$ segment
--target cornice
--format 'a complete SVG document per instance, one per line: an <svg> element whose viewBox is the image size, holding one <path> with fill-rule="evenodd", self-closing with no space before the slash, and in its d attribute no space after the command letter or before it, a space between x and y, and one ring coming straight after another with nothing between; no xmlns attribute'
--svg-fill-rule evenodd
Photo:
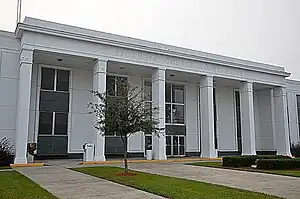
<svg viewBox="0 0 300 199"><path fill-rule="evenodd" d="M233 67L236 68L253 71L271 74L287 77L289 77L290 73L284 71L283 67L274 66L266 64L244 60L218 55L177 47L143 40L130 38L131 42L125 41L128 37L110 34L113 36L113 39L103 37L105 36L94 35L89 32L89 34L84 34L77 32L74 30L70 31L66 31L67 28L63 30L41 26L36 25L27 23L19 23L16 28L15 34L17 38L21 38L23 31L27 31L45 34L62 37L102 44L107 45L148 52L186 59L209 63ZM41 20L52 25L57 23L48 22ZM79 27L72 27L73 30ZM108 35L108 33L102 33ZM272 66L275 69L271 69ZM70 26L64 25L68 27Z"/></svg>

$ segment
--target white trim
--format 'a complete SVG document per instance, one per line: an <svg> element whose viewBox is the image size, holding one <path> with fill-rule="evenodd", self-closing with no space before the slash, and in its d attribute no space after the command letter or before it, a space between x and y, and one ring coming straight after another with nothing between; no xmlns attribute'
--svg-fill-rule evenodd
<svg viewBox="0 0 300 199"><path fill-rule="evenodd" d="M40 98L40 94L41 90L44 91L53 91L53 90L47 90L41 89L41 72L43 67L46 68L50 68L55 69L54 88L54 91L58 92L70 93L69 94L69 103L68 122L67 135L55 135L56 136L68 136L68 140L67 153L71 153L70 144L71 142L70 137L71 139L72 125L72 100L73 90L72 92L73 84L73 68L69 67L65 67L53 65L43 64L36 64L38 69L38 73L37 76L38 80L37 83L36 108L35 130L35 140L36 144L38 140L39 117L40 109L39 111ZM57 70L65 70L69 71L69 90L68 92L62 91L56 91L56 82ZM55 112L53 112L52 131L51 137L52 136L54 136L55 115ZM44 135L39 135L42 136Z"/></svg>
<svg viewBox="0 0 300 199"><path fill-rule="evenodd" d="M187 116L186 107L185 103L186 105L186 90L187 84L179 84L168 82L167 81L165 85L169 84L170 86L171 84L171 93L170 98L171 96L171 102L166 102L166 98L165 100L165 107L166 107L166 105L170 105L171 107L171 123L165 122L165 125L172 125L185 126L186 124ZM173 108L173 105L182 106L184 107L184 116L183 120L184 118L184 123L173 123L173 116L172 112ZM172 100L173 99L172 90L173 85L178 85L183 86L183 95L184 103L173 103ZM166 114L166 110L168 110L165 108L165 116ZM166 94L166 90L165 88L165 92Z"/></svg>
<svg viewBox="0 0 300 199"><path fill-rule="evenodd" d="M285 72L283 67L275 66L267 64L250 61L229 57L187 49L163 44L137 39L110 34L97 31L89 30L80 28L37 19L25 17L24 23L19 23L16 28L15 34L19 39L24 31L28 31L41 33L51 35L74 39L107 45L139 50L170 56L178 57L187 59L191 59L218 64L255 71L267 73L271 73L286 76L290 75L289 73ZM60 31L60 29L64 29L64 32Z"/></svg>

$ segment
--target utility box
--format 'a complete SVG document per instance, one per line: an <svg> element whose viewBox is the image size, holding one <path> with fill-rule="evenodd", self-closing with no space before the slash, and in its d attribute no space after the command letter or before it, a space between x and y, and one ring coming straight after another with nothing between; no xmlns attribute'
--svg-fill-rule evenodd
<svg viewBox="0 0 300 199"><path fill-rule="evenodd" d="M148 160L152 160L152 150L146 150L146 159Z"/></svg>
<svg viewBox="0 0 300 199"><path fill-rule="evenodd" d="M94 144L86 143L83 146L84 152L83 157L83 161L85 162L89 162L93 161L94 157Z"/></svg>

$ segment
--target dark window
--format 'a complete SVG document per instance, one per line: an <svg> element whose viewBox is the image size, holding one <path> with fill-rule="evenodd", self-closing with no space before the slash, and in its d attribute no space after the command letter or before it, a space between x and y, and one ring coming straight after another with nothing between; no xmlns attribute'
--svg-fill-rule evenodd
<svg viewBox="0 0 300 199"><path fill-rule="evenodd" d="M117 92L117 96L121 96L123 97L127 96L128 93L126 92L128 92L127 87L127 78L125 77L118 77L116 78Z"/></svg>
<svg viewBox="0 0 300 199"><path fill-rule="evenodd" d="M216 101L216 96L215 87L213 90L213 102L214 118L214 141L215 149L218 149L218 144L217 129L217 116Z"/></svg>
<svg viewBox="0 0 300 199"><path fill-rule="evenodd" d="M127 88L126 90L127 84L127 77L121 77L107 76L106 85L106 90L108 95L111 96L126 96L127 94Z"/></svg>
<svg viewBox="0 0 300 199"><path fill-rule="evenodd" d="M298 120L299 132L300 134L300 95L296 95L297 102L297 106Z"/></svg>
<svg viewBox="0 0 300 199"><path fill-rule="evenodd" d="M54 134L57 135L67 135L68 119L68 114L66 113L55 113L55 123Z"/></svg>
<svg viewBox="0 0 300 199"><path fill-rule="evenodd" d="M171 85L170 84L166 84L165 93L166 102L171 102Z"/></svg>
<svg viewBox="0 0 300 199"><path fill-rule="evenodd" d="M38 133L40 134L44 134L51 135L52 133L53 113L49 112L40 112L39 115L39 126Z"/></svg>
<svg viewBox="0 0 300 199"><path fill-rule="evenodd" d="M115 96L115 77L111 76L107 76L106 88L107 92L108 95Z"/></svg>
<svg viewBox="0 0 300 199"><path fill-rule="evenodd" d="M172 119L173 119L172 123L179 124L184 124L184 106L182 105L173 105L172 108Z"/></svg>
<svg viewBox="0 0 300 199"><path fill-rule="evenodd" d="M240 93L239 91L235 91L235 101L236 105L235 103L236 115L236 122L237 136L238 152L241 153L242 151L242 146L241 129L241 118L240 101Z"/></svg>
<svg viewBox="0 0 300 199"><path fill-rule="evenodd" d="M41 91L40 94L40 111L53 112L69 112L69 93L57 92L45 91Z"/></svg>
<svg viewBox="0 0 300 199"><path fill-rule="evenodd" d="M165 117L166 117L165 121L166 120L165 122L167 123L171 123L171 105L170 104L166 104Z"/></svg>
<svg viewBox="0 0 300 199"><path fill-rule="evenodd" d="M65 70L57 70L57 79L56 90L59 91L69 91L69 71Z"/></svg>
<svg viewBox="0 0 300 199"><path fill-rule="evenodd" d="M68 128L69 97L69 78L70 72L67 70L60 70L48 68L42 68L40 97L39 106L40 113L39 114L39 122L38 133L42 136L38 136L38 146L37 150L38 154L43 155L52 155L67 154L68 140L67 134Z"/></svg>
<svg viewBox="0 0 300 199"><path fill-rule="evenodd" d="M184 102L184 86L182 85L172 85L172 102L175 103L179 103L183 104Z"/></svg>
<svg viewBox="0 0 300 199"><path fill-rule="evenodd" d="M144 81L144 99L147 101L152 101L152 82L150 81Z"/></svg>
<svg viewBox="0 0 300 199"><path fill-rule="evenodd" d="M166 136L166 155L171 155L171 136Z"/></svg>
<svg viewBox="0 0 300 199"><path fill-rule="evenodd" d="M55 69L47 68L42 68L41 75L41 89L50 90L54 90L54 83L55 73Z"/></svg>
<svg viewBox="0 0 300 199"><path fill-rule="evenodd" d="M165 91L165 100L166 114L166 123L180 124L184 124L185 120L185 116L184 97L184 86L182 85L180 85L166 84Z"/></svg>

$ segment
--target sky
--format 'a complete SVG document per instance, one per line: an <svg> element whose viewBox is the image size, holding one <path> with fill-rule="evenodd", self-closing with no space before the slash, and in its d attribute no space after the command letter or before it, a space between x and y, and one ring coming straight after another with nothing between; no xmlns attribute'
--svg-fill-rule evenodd
<svg viewBox="0 0 300 199"><path fill-rule="evenodd" d="M127 36L208 52L255 61L283 66L287 71L292 73L291 78L300 80L300 0L22 0L22 20L27 16L33 17L66 24ZM17 0L0 0L0 30L14 31L16 23L16 12Z"/></svg>

